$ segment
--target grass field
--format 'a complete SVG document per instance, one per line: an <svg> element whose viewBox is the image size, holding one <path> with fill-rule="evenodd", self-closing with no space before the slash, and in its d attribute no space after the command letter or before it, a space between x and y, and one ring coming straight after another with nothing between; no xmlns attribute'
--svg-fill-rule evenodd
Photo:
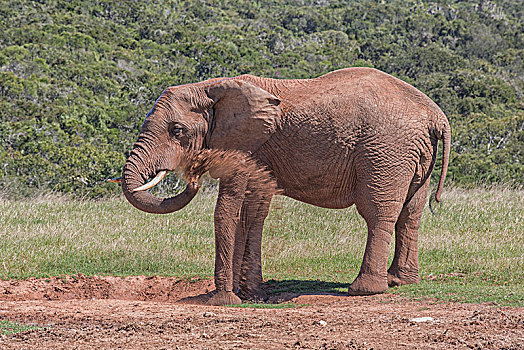
<svg viewBox="0 0 524 350"><path fill-rule="evenodd" d="M185 277L194 276L209 277L213 275L214 253L213 212L216 194L201 192L183 211L168 215L153 215L140 212L121 198L99 201L76 201L65 197L45 196L28 201L0 200L0 279L19 279L31 276L42 277L82 273L88 275L164 275ZM467 190L449 187L444 193L443 204L433 216L426 207L420 231L420 258L422 282L418 285L395 288L389 291L415 298L434 297L439 299L472 302L492 302L498 305L524 305L524 191L500 188ZM331 210L314 207L283 197L277 197L273 202L270 214L266 221L263 246L263 277L279 281L279 286L293 290L315 290L331 286L331 290L344 291L358 272L366 240L366 226L354 207L343 210Z"/></svg>
<svg viewBox="0 0 524 350"><path fill-rule="evenodd" d="M42 328L32 325L25 325L9 321L10 320L0 320L0 335L8 335L16 333L24 332L29 330Z"/></svg>

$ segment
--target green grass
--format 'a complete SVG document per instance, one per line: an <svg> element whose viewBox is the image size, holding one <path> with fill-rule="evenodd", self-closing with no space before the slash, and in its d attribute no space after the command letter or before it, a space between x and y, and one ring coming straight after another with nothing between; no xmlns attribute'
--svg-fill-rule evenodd
<svg viewBox="0 0 524 350"><path fill-rule="evenodd" d="M153 215L140 212L121 198L99 201L77 201L62 197L43 197L27 201L0 200L0 279L18 279L32 276L43 277L82 273L88 275L152 275L209 277L213 275L214 253L213 212L216 194L200 193L183 211L168 215ZM464 190L459 188L447 188L435 217L426 209L422 221L419 240L421 281L420 285L395 288L390 291L416 298L426 297L467 302L492 302L498 305L524 305L524 191L501 188ZM342 293L358 273L366 241L366 225L354 207L342 210L331 210L314 207L283 197L278 197L273 201L270 214L266 221L263 245L263 265L264 277L271 280L267 284L273 293L284 291ZM390 261L394 249L393 244L390 250Z"/></svg>
<svg viewBox="0 0 524 350"><path fill-rule="evenodd" d="M502 306L506 305L513 306L524 306L524 296L522 282L514 283L502 283L489 281L485 278L481 276L466 277L459 278L452 278L443 283L434 281L422 280L420 284L416 285L405 286L401 288L396 288L391 291L394 293L398 293L412 298L429 297L441 300L478 303L491 303L495 305Z"/></svg>
<svg viewBox="0 0 524 350"><path fill-rule="evenodd" d="M174 215L162 216L148 215L135 209L122 199L115 199L103 201L75 201L57 197L41 198L30 201L0 201L1 214L0 219L0 254L3 258L3 264L0 268L0 278L23 278L31 276L42 277L81 273L89 275L96 274L125 275L151 274L186 276L207 276L212 274L213 246L214 241L212 216L213 210L213 199L204 195L184 210Z"/></svg>
<svg viewBox="0 0 524 350"><path fill-rule="evenodd" d="M26 325L20 324L6 320L0 320L0 335L8 335L16 333L24 332L30 330L36 329L40 329L41 327L30 325Z"/></svg>
<svg viewBox="0 0 524 350"><path fill-rule="evenodd" d="M243 304L238 304L226 305L227 307L246 308L272 309L278 309L299 308L307 306L309 305L305 304L285 303L276 304L266 303L241 303Z"/></svg>

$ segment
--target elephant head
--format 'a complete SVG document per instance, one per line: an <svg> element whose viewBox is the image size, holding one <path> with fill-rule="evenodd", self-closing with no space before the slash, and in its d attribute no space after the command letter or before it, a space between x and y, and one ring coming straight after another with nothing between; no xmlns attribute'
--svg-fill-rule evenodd
<svg viewBox="0 0 524 350"><path fill-rule="evenodd" d="M226 78L168 88L162 94L146 117L137 140L124 167L122 177L122 189L127 200L138 209L152 213L169 213L180 209L189 203L198 191L198 177L202 172L196 173L186 172L188 184L182 193L174 197L163 199L157 197L146 191L160 181L167 171L182 169L187 170L190 159L188 155L207 148L221 150L236 150L246 153L253 153L266 141L276 129L280 121L281 110L279 105L280 101L270 93L248 82L235 78ZM223 167L212 166L204 170L209 170L212 177L217 178L224 176ZM146 183L152 176L156 179Z"/></svg>

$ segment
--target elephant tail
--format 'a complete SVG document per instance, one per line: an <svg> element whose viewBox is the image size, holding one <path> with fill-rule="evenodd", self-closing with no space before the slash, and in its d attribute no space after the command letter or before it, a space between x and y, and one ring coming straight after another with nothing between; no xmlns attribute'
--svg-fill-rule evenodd
<svg viewBox="0 0 524 350"><path fill-rule="evenodd" d="M436 191L434 195L434 199L439 203L441 200L441 196L448 168L450 151L451 139L451 129L448 121L445 116L441 125L443 126L442 130L439 130L436 132L437 138L442 140L443 144L443 151L442 166L441 170L440 179Z"/></svg>

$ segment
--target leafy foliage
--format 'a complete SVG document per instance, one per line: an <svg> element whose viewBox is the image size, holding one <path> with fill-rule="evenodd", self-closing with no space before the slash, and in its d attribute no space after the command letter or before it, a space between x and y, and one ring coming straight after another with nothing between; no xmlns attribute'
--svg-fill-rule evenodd
<svg viewBox="0 0 524 350"><path fill-rule="evenodd" d="M42 1L0 0L0 191L12 196L25 196L48 190L67 192L93 197L119 192L119 188L103 180L119 174L145 115L165 87L221 76L233 76L245 73L278 78L309 78L347 66L373 66L411 83L436 101L450 118L453 130L451 178L461 184L505 182L524 183L524 110L522 101L524 69L522 5L515 0L465 2L452 0L432 1L361 1L323 0L319 1L263 0L254 1L168 0L164 1L58 0Z"/></svg>

